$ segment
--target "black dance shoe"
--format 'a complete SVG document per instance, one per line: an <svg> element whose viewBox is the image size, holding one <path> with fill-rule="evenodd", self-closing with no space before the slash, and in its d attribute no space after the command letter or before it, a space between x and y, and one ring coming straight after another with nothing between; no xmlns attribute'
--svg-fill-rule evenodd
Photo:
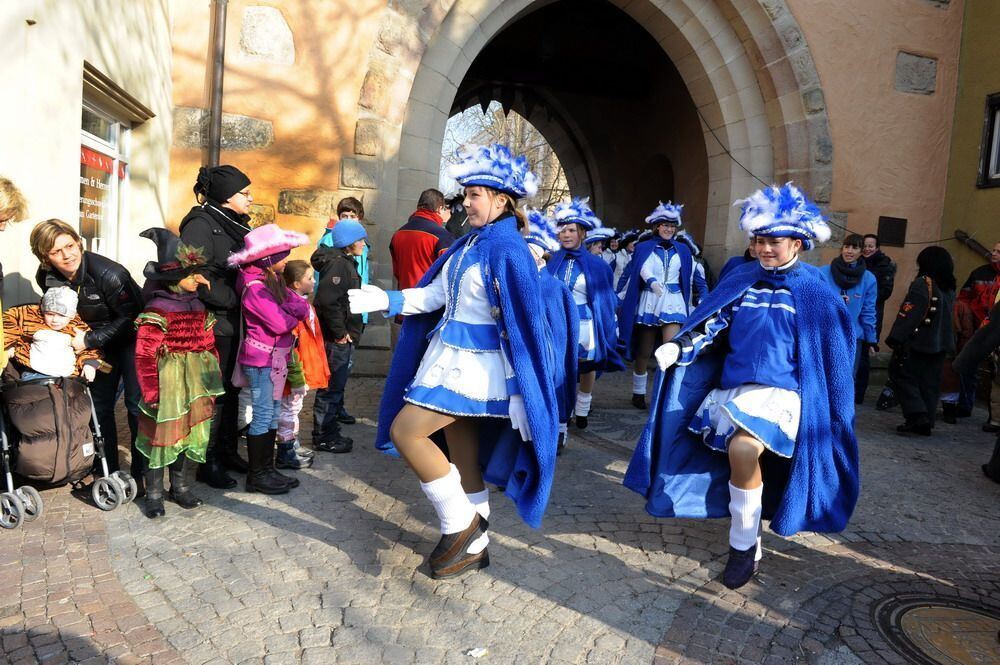
<svg viewBox="0 0 1000 665"><path fill-rule="evenodd" d="M577 428L582 430L587 428L589 423L588 416L584 416L576 415L575 418L575 425Z"/></svg>
<svg viewBox="0 0 1000 665"><path fill-rule="evenodd" d="M444 534L429 557L429 563L432 578L439 579L454 577L469 570L484 568L489 565L489 557L487 549L475 554L468 553L467 549L473 541L486 532L488 528L488 521L476 513L467 528L460 532L451 534Z"/></svg>
<svg viewBox="0 0 1000 665"><path fill-rule="evenodd" d="M648 409L644 394L637 394L633 393L631 400L632 405L636 408L642 410Z"/></svg>
<svg viewBox="0 0 1000 665"><path fill-rule="evenodd" d="M740 550L730 547L728 560L723 575L722 582L728 589L737 589L745 585L758 571L758 563L755 559L757 544L746 550Z"/></svg>

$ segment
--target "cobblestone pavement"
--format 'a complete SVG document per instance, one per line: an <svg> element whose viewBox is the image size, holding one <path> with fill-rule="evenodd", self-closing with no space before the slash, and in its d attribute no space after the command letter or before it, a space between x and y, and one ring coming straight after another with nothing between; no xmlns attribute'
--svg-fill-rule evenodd
<svg viewBox="0 0 1000 665"><path fill-rule="evenodd" d="M118 662L259 663L784 663L799 660L825 664L904 662L878 625L883 600L934 595L976 608L1000 609L1000 536L997 529L999 489L978 471L993 443L979 428L983 411L959 426L941 425L934 438L905 440L892 433L899 415L878 413L866 406L859 411L863 477L863 496L848 531L834 536L806 534L787 540L765 532L765 557L759 577L738 592L727 590L717 581L726 558L726 521L656 520L642 512L642 499L620 485L630 452L646 416L628 405L628 373L600 380L589 430L571 433L570 448L560 460L554 491L542 530L524 527L506 497L492 494L490 568L449 582L429 579L423 562L437 540L432 511L405 465L371 449L380 379L352 379L349 406L360 422L345 429L357 441L352 455L317 454L316 466L299 474L303 486L277 498L198 487L205 507L187 512L168 502L166 520L147 521L137 504L104 514L64 490L45 491L46 515L16 531L0 533L0 580L11 595L0 604L0 625L6 662ZM478 646L488 650L479 660L465 653Z"/></svg>

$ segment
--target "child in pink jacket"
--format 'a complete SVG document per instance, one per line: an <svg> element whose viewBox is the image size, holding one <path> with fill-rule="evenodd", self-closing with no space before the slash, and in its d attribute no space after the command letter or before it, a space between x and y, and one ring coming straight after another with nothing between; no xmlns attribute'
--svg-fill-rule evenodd
<svg viewBox="0 0 1000 665"><path fill-rule="evenodd" d="M244 249L229 256L228 264L240 269L236 287L242 298L243 334L237 362L244 375L252 398L253 413L247 436L248 466L246 490L274 494L286 493L299 484L298 480L279 473L274 467L274 454L279 406L288 374L287 363L294 342L293 329L309 315L309 305L306 299L286 287L282 273L291 249L309 242L305 235L280 229L277 225L269 224L253 229L244 239Z"/></svg>

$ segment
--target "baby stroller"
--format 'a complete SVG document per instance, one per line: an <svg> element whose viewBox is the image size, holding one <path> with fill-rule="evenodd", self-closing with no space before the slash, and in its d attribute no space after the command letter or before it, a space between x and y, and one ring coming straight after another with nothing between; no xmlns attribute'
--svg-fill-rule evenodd
<svg viewBox="0 0 1000 665"><path fill-rule="evenodd" d="M73 377L46 377L5 382L1 394L5 416L13 429L11 433L18 443L12 447L8 434L8 429L0 417L1 454L8 491L0 495L0 527L10 529L20 526L23 521L32 521L42 514L43 504L37 489L26 484L15 490L13 472L28 479L56 485L69 482L77 485L92 472L95 453L100 458L102 475L94 480L91 492L95 504L103 510L109 511L133 500L137 490L136 483L128 473L121 471L109 473L104 450L104 442L88 386L83 380Z"/></svg>

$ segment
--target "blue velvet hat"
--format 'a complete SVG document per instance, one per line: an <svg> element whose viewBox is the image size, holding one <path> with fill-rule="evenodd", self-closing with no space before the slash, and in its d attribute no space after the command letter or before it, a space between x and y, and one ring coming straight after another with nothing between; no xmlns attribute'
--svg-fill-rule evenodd
<svg viewBox="0 0 1000 665"><path fill-rule="evenodd" d="M816 243L828 241L832 233L819 208L800 190L790 182L779 188L773 185L755 192L745 199L736 201L734 205L742 206L740 226L749 236L778 237L788 237L802 240L804 250L812 250Z"/></svg>
<svg viewBox="0 0 1000 665"><path fill-rule="evenodd" d="M589 231L602 226L600 219L596 216L588 205L589 197L584 199L575 198L568 202L561 202L557 204L553 215L557 226L561 226L574 223L580 224L585 229Z"/></svg>
<svg viewBox="0 0 1000 665"><path fill-rule="evenodd" d="M546 215L540 210L529 208L527 211L527 217L529 225L529 232L525 238L528 243L535 245L550 253L560 250L560 244L557 239L558 231L552 218Z"/></svg>
<svg viewBox="0 0 1000 665"><path fill-rule="evenodd" d="M467 146L459 149L458 155L463 161L448 168L448 175L458 181L464 187L477 185L491 188L500 191L517 199L533 196L537 193L538 183L536 176L529 170L527 159L523 156L514 157L507 147L499 144L492 144L488 146Z"/></svg>
<svg viewBox="0 0 1000 665"><path fill-rule="evenodd" d="M665 204L661 201L651 214L645 218L646 223L653 224L665 223L677 225L682 225L681 212L684 206L683 204L673 204L670 200Z"/></svg>

